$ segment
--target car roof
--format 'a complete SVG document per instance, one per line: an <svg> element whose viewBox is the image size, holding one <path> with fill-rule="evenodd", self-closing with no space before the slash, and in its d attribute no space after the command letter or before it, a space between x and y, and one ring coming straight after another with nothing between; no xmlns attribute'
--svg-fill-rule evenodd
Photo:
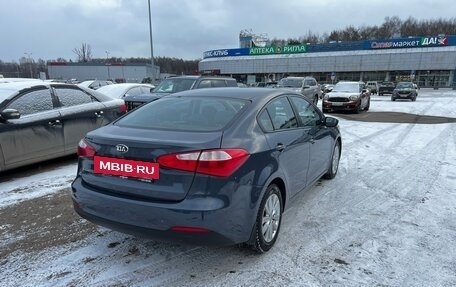
<svg viewBox="0 0 456 287"><path fill-rule="evenodd" d="M299 93L295 93L288 90L283 89L271 88L249 88L243 89L236 87L228 87L224 88L216 88L196 89L184 91L176 93L166 96L167 98L170 97L211 97L213 96L230 98L243 99L254 101L257 101L265 98L269 99L279 95L286 94L291 94L304 97Z"/></svg>
<svg viewBox="0 0 456 287"><path fill-rule="evenodd" d="M43 87L50 88L51 86L60 87L68 86L69 87L75 87L75 84L70 84L53 82L39 81L34 80L32 81L24 81L18 82L0 83L0 101L1 102L14 96L19 92L25 89L29 89L39 87Z"/></svg>
<svg viewBox="0 0 456 287"><path fill-rule="evenodd" d="M219 76L201 75L184 75L180 76L174 76L166 78L167 79L195 79L195 80L200 78L211 79L230 79L235 80L235 79L228 76Z"/></svg>

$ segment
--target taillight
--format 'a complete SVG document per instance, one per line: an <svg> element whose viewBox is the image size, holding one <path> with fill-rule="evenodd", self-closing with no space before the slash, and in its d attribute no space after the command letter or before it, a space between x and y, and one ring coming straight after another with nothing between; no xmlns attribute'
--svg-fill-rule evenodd
<svg viewBox="0 0 456 287"><path fill-rule="evenodd" d="M160 156L157 160L161 167L181 170L216 176L225 177L229 176L235 171L247 160L249 153L242 149L219 149L215 150L198 151L187 153L171 154Z"/></svg>
<svg viewBox="0 0 456 287"><path fill-rule="evenodd" d="M95 156L96 151L85 139L81 139L78 145L78 152L77 152L79 157L84 157L93 158L94 154Z"/></svg>
<svg viewBox="0 0 456 287"><path fill-rule="evenodd" d="M126 113L127 111L127 107L125 103L124 102L121 106L120 104L120 108L123 113Z"/></svg>

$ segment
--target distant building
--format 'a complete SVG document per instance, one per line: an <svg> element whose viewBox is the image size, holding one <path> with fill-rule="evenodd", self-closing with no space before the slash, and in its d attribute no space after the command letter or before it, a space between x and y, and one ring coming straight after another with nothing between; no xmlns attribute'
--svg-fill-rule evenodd
<svg viewBox="0 0 456 287"><path fill-rule="evenodd" d="M97 80L112 80L118 82L140 82L145 78L159 79L160 71L160 67L144 63L130 63L126 64L120 63L103 64L95 63L77 63L55 62L48 62L47 66L50 79L61 79L66 80L75 79L79 81L99 79Z"/></svg>
<svg viewBox="0 0 456 287"><path fill-rule="evenodd" d="M342 42L278 46L242 46L243 40L247 40L249 33L240 33L240 39L241 48L212 50L204 52L203 58L199 63L199 72L203 74L209 71L215 71L219 74L235 77L238 81L247 82L247 79L256 78L256 82L263 82L271 78L277 80L287 75L301 76L312 75L321 83L343 80L366 81L399 81L412 80L422 87L456 87L456 35L440 35L433 37L414 37L378 40L370 40L351 42Z"/></svg>

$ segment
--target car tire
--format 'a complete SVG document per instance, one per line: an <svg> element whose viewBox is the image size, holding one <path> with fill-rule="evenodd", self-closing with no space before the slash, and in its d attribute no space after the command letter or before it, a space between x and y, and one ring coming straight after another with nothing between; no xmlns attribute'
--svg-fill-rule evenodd
<svg viewBox="0 0 456 287"><path fill-rule="evenodd" d="M391 101L395 101L396 99L393 97L391 97Z"/></svg>
<svg viewBox="0 0 456 287"><path fill-rule="evenodd" d="M329 167L327 171L323 176L323 178L328 179L332 179L337 175L341 152L340 146L340 142L338 141L337 141L335 146L334 147L332 155L331 160Z"/></svg>
<svg viewBox="0 0 456 287"><path fill-rule="evenodd" d="M268 187L259 207L255 226L254 235L255 236L253 246L254 250L260 253L266 252L272 248L277 239L280 230L283 208L281 192L279 187L275 184L268 185Z"/></svg>
<svg viewBox="0 0 456 287"><path fill-rule="evenodd" d="M359 103L356 107L355 106L354 113L359 114L360 113L362 109L361 108L361 102L359 102Z"/></svg>
<svg viewBox="0 0 456 287"><path fill-rule="evenodd" d="M370 107L370 97L368 101L368 102L365 108L364 107L364 111L368 111Z"/></svg>

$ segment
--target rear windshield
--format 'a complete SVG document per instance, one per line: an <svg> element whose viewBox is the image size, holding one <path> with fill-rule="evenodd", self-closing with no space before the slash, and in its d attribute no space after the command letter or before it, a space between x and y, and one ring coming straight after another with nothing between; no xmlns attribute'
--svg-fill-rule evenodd
<svg viewBox="0 0 456 287"><path fill-rule="evenodd" d="M302 87L303 79L296 79L288 78L284 78L279 81L277 85L279 87L287 87L296 88L300 88Z"/></svg>
<svg viewBox="0 0 456 287"><path fill-rule="evenodd" d="M350 92L357 93L361 91L361 87L359 83L348 83L340 82L342 83L337 83L334 87L332 91L335 92Z"/></svg>
<svg viewBox="0 0 456 287"><path fill-rule="evenodd" d="M413 88L413 84L409 82L401 82L397 84L396 88L400 88L398 89L405 88Z"/></svg>
<svg viewBox="0 0 456 287"><path fill-rule="evenodd" d="M114 125L128 127L150 129L160 129L188 131L214 131L222 129L247 105L248 101L242 99L224 98L202 97L170 97L168 98L163 98L148 104L134 111L117 121Z"/></svg>
<svg viewBox="0 0 456 287"><path fill-rule="evenodd" d="M196 78L170 78L163 80L154 90L154 92L159 93L174 93L191 89L193 85L196 80Z"/></svg>

